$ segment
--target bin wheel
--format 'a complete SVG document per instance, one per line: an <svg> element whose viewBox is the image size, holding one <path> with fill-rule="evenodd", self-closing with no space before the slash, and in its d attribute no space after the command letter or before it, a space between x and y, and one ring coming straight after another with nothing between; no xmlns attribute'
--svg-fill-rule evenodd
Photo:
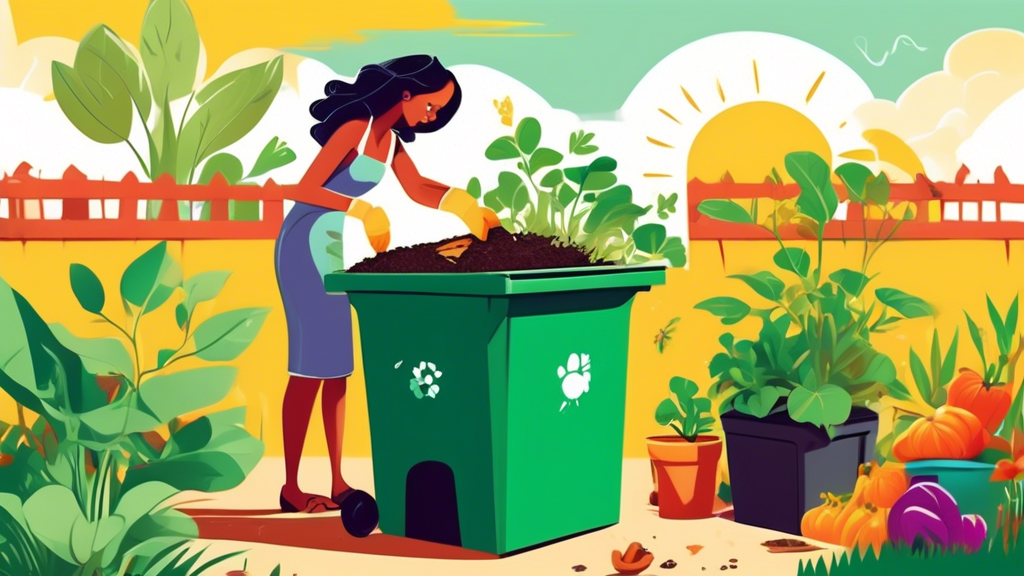
<svg viewBox="0 0 1024 576"><path fill-rule="evenodd" d="M346 531L351 535L358 538L365 538L377 528L379 520L379 512L377 504L374 498L366 492L360 490L356 490L345 497L340 506L342 523Z"/></svg>

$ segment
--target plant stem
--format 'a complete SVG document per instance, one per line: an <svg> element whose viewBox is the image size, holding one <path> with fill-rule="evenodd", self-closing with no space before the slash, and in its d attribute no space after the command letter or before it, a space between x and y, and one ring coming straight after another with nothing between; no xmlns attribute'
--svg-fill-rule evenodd
<svg viewBox="0 0 1024 576"><path fill-rule="evenodd" d="M190 95L190 97L187 103L179 124L179 127L176 136L180 136L190 105L193 100L195 96L195 90ZM171 112L168 110L168 115Z"/></svg>
<svg viewBox="0 0 1024 576"><path fill-rule="evenodd" d="M132 143L126 139L125 141L131 149L135 155L139 162L147 178L148 179L152 180L151 171L146 165L144 161L138 151Z"/></svg>

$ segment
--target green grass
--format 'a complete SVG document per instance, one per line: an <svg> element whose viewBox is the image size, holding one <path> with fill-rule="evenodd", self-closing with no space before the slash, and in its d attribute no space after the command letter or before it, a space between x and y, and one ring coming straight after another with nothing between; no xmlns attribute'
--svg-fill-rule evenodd
<svg viewBox="0 0 1024 576"><path fill-rule="evenodd" d="M886 545L878 558L871 552L862 559L858 552L834 556L829 566L822 557L816 562L802 562L797 576L879 576L883 574L897 574L901 576L939 576L977 573L981 576L1007 575L1019 573L1024 562L1024 546L1018 546L1005 553L1001 541L990 547L986 544L979 552L972 554L961 552L916 552L905 546L898 549Z"/></svg>

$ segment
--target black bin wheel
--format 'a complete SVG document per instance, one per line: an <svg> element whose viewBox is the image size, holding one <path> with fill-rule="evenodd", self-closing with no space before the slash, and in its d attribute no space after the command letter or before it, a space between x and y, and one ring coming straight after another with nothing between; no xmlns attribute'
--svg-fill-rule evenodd
<svg viewBox="0 0 1024 576"><path fill-rule="evenodd" d="M344 528L351 535L358 538L363 538L369 535L378 527L379 519L379 512L377 504L374 498L364 491L356 490L345 498L341 505L341 517Z"/></svg>

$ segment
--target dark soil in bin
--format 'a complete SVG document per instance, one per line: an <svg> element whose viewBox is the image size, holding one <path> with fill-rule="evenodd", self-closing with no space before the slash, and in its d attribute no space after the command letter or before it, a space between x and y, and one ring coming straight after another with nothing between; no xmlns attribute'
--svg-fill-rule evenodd
<svg viewBox="0 0 1024 576"><path fill-rule="evenodd" d="M347 273L463 273L531 270L596 266L609 264L603 261L592 262L589 254L578 247L556 245L551 238L532 234L512 234L501 227L490 231L487 241L483 243L471 236L454 237L443 241L393 249L357 263L349 269ZM461 255L455 257L438 254L438 248L460 240L471 240L470 244Z"/></svg>

